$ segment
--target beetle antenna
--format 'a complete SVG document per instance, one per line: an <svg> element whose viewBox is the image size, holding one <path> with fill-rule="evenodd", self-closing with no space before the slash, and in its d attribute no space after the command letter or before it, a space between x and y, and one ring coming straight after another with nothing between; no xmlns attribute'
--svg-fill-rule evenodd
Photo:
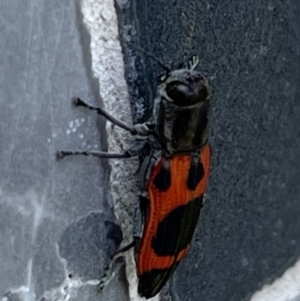
<svg viewBox="0 0 300 301"><path fill-rule="evenodd" d="M149 57L157 63L168 73L172 72L171 71L171 69L165 65L152 54L148 52L142 48L132 43L129 43L133 48L143 53Z"/></svg>

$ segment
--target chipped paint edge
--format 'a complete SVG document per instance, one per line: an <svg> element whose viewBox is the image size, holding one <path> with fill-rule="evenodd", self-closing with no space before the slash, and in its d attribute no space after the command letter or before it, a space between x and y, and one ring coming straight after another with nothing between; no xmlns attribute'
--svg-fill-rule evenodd
<svg viewBox="0 0 300 301"><path fill-rule="evenodd" d="M294 300L298 298L300 299L300 259L295 265L285 271L283 275L279 278L275 280L272 284L266 285L259 291L255 292L250 301L290 301Z"/></svg>
<svg viewBox="0 0 300 301"><path fill-rule="evenodd" d="M92 67L95 77L99 79L100 90L100 94L105 109L115 117L128 124L132 124L132 119L130 107L128 88L125 78L125 69L121 46L119 39L117 16L113 0L81 0L81 7L85 24L91 36L91 45ZM133 206L137 199L136 171L138 162L133 159L128 160L108 160L111 167L110 182L115 214L122 229L124 235L124 239L123 243L126 244L132 241L132 234ZM125 131L114 126L110 122L106 122L106 130L108 134L108 151L113 152L121 152L129 146L133 141L131 135ZM126 273L129 284L129 289L130 299L134 301L146 300L138 295L137 290L138 279L137 278L133 250L131 250L126 257ZM159 297L157 296L148 300L158 301Z"/></svg>

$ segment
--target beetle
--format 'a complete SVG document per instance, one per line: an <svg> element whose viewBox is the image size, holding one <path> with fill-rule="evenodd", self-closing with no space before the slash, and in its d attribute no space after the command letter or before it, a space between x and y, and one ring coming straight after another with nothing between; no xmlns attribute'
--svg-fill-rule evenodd
<svg viewBox="0 0 300 301"><path fill-rule="evenodd" d="M57 154L61 158L71 155L83 155L114 159L136 157L140 159L139 178L140 194L138 198L141 212L141 235L135 238L134 242L117 253L128 250L131 246L135 246L137 273L139 281L138 286L138 291L141 296L148 299L158 294L187 252L194 233L203 203L203 197L208 182L211 157L211 147L208 141L211 90L208 80L199 72L195 70L199 59L194 57L189 63L189 68L171 70L160 63L166 72L159 80L156 97L153 102L152 116L145 122L130 126L116 119L103 109L90 106L78 97L74 104L96 111L114 124L128 131L137 137L133 145L122 153L67 151L62 151ZM103 281L98 287L103 287Z"/></svg>

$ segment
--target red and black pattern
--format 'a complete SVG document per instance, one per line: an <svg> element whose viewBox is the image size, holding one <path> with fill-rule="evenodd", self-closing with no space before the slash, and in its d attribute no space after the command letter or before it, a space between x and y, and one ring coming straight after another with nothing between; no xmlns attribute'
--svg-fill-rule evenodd
<svg viewBox="0 0 300 301"><path fill-rule="evenodd" d="M194 232L196 227L202 205L203 195L207 185L209 174L211 151L210 145L207 143L199 152L197 163L192 155L176 155L169 159L161 158L152 171L148 186L149 204L145 226L138 253L137 264L137 270L139 278L139 295L149 298L155 295L159 292L176 268L178 264L186 254Z"/></svg>

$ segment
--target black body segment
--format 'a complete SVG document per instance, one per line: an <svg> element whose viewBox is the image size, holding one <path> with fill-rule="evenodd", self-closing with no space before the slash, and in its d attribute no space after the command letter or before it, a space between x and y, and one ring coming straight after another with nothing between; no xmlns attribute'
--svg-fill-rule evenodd
<svg viewBox="0 0 300 301"><path fill-rule="evenodd" d="M189 110L182 110L175 119L173 124L172 133L172 147L175 149L177 149L182 138L186 136L188 131L189 131L190 124L189 124L191 117L191 111Z"/></svg>
<svg viewBox="0 0 300 301"><path fill-rule="evenodd" d="M208 130L209 116L210 110L209 105L209 101L206 101L204 105L200 108L197 120L197 126L196 124L197 132L196 130L192 139L192 143L194 147L196 147L205 143L208 135Z"/></svg>

